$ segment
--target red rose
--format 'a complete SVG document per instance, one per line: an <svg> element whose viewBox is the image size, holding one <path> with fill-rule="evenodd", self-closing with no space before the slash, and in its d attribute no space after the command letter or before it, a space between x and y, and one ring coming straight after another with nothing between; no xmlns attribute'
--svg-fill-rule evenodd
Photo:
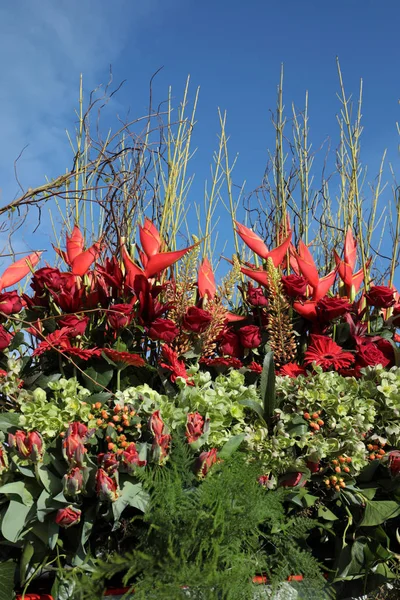
<svg viewBox="0 0 400 600"><path fill-rule="evenodd" d="M219 338L220 344L220 349L221 353L231 356L239 357L242 353L242 349L240 344L240 340L237 334L232 330L229 329L224 331Z"/></svg>
<svg viewBox="0 0 400 600"><path fill-rule="evenodd" d="M69 472L64 475L63 480L63 487L64 495L70 496L74 496L82 491L84 482L82 470L78 467L73 467Z"/></svg>
<svg viewBox="0 0 400 600"><path fill-rule="evenodd" d="M322 321L328 322L343 315L351 310L351 305L346 298L331 297L326 296L318 301L316 309L319 317Z"/></svg>
<svg viewBox="0 0 400 600"><path fill-rule="evenodd" d="M116 480L108 475L105 470L100 468L96 474L96 491L101 501L115 501L118 497L118 486Z"/></svg>
<svg viewBox="0 0 400 600"><path fill-rule="evenodd" d="M107 314L107 321L111 328L115 330L121 329L129 325L132 320L133 316L132 311L132 305L128 304L116 304L111 306Z"/></svg>
<svg viewBox="0 0 400 600"><path fill-rule="evenodd" d="M304 296L306 292L307 284L307 280L303 277L293 274L285 276L282 276L282 283L284 291L287 296L291 298L296 298L300 296Z"/></svg>
<svg viewBox="0 0 400 600"><path fill-rule="evenodd" d="M190 306L187 310L182 322L182 327L186 330L192 331L196 333L201 333L205 331L209 325L212 320L212 315L207 311L202 309L195 306Z"/></svg>
<svg viewBox="0 0 400 600"><path fill-rule="evenodd" d="M363 367L368 366L375 366L380 364L384 367L389 365L390 361L378 347L374 343L370 342L365 343L357 345L357 349L356 360L358 364Z"/></svg>
<svg viewBox="0 0 400 600"><path fill-rule="evenodd" d="M210 469L217 461L217 448L212 448L209 452L205 451L201 453L199 457L197 467L198 465L198 476L202 478L206 476Z"/></svg>
<svg viewBox="0 0 400 600"><path fill-rule="evenodd" d="M13 337L1 324L0 326L0 351L4 351L9 345Z"/></svg>
<svg viewBox="0 0 400 600"><path fill-rule="evenodd" d="M185 433L187 440L189 444L197 441L201 436L204 432L204 427L205 421L201 414L197 413L189 413L187 416L186 433Z"/></svg>
<svg viewBox="0 0 400 600"><path fill-rule="evenodd" d="M63 283L62 275L59 269L48 267L44 267L39 269L34 273L32 278L31 287L37 295L42 296L44 292L48 289L52 289L54 291L58 291Z"/></svg>
<svg viewBox="0 0 400 600"><path fill-rule="evenodd" d="M80 522L81 510L77 509L72 506L67 506L69 507L63 508L58 510L55 520L56 524L64 528L67 528Z"/></svg>
<svg viewBox="0 0 400 600"><path fill-rule="evenodd" d="M63 328L64 327L69 329L67 336L73 338L77 336L82 336L86 329L87 325L89 321L89 317L84 317L80 318L74 314L68 314L58 321L59 326Z"/></svg>
<svg viewBox="0 0 400 600"><path fill-rule="evenodd" d="M5 292L0 295L0 312L7 316L10 315L19 313L22 310L23 306L21 299L16 291L12 291L10 292Z"/></svg>
<svg viewBox="0 0 400 600"><path fill-rule="evenodd" d="M171 343L175 339L179 332L179 330L175 323L171 319L161 318L156 318L152 323L147 332L150 339L163 341L167 343Z"/></svg>
<svg viewBox="0 0 400 600"><path fill-rule="evenodd" d="M239 338L241 343L244 348L252 349L258 347L261 343L261 336L259 327L252 325L248 325L239 329Z"/></svg>
<svg viewBox="0 0 400 600"><path fill-rule="evenodd" d="M380 339L374 340L374 342L377 347L383 354L389 362L387 366L390 367L394 366L395 362L395 358L394 349L392 344L389 340L382 338L378 338Z"/></svg>
<svg viewBox="0 0 400 600"><path fill-rule="evenodd" d="M392 476L395 477L400 474L400 451L396 450L395 450L388 453L388 466Z"/></svg>
<svg viewBox="0 0 400 600"><path fill-rule="evenodd" d="M390 307L395 303L394 294L394 290L386 286L371 286L370 290L365 296L368 305L380 308L386 308Z"/></svg>
<svg viewBox="0 0 400 600"><path fill-rule="evenodd" d="M268 300L265 296L262 287L253 287L252 283L249 281L247 290L246 299L249 304L254 307L264 307L268 306Z"/></svg>

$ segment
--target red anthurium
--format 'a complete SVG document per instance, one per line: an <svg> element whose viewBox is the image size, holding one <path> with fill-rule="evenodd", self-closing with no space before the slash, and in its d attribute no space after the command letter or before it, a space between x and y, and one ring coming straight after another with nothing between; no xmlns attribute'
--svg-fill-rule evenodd
<svg viewBox="0 0 400 600"><path fill-rule="evenodd" d="M146 217L143 227L139 226L139 233L141 245L147 258L149 258L159 253L161 248L161 239L158 230L150 220Z"/></svg>
<svg viewBox="0 0 400 600"><path fill-rule="evenodd" d="M203 258L203 259L198 272L198 289L200 298L204 298L206 296L210 299L214 298L216 292L216 288L215 277L210 263L207 258Z"/></svg>
<svg viewBox="0 0 400 600"><path fill-rule="evenodd" d="M274 266L278 267L281 263L285 255L289 248L292 232L290 231L279 246L270 251L268 249L263 241L254 231L235 221L237 232L241 238L249 248L259 256L265 260L269 258L273 259Z"/></svg>
<svg viewBox="0 0 400 600"><path fill-rule="evenodd" d="M101 240L94 243L91 247L84 251L84 239L79 227L75 225L70 236L66 235L66 252L54 247L55 250L71 268L73 274L79 276L85 275L92 264L98 257L101 251Z"/></svg>
<svg viewBox="0 0 400 600"><path fill-rule="evenodd" d="M9 266L0 277L0 291L17 283L30 273L32 268L40 261L41 252L35 252L21 259L20 259Z"/></svg>

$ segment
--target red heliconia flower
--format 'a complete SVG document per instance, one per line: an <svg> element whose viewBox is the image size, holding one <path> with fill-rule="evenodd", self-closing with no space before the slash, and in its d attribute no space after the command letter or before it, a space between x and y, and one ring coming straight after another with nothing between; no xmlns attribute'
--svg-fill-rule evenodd
<svg viewBox="0 0 400 600"><path fill-rule="evenodd" d="M398 450L394 450L390 452L389 452L387 456L388 456L388 466L392 476L395 477L399 475L400 473L400 451Z"/></svg>
<svg viewBox="0 0 400 600"><path fill-rule="evenodd" d="M76 508L72 506L67 506L69 507L58 509L55 520L56 524L64 528L68 528L79 523L81 516L81 510Z"/></svg>
<svg viewBox="0 0 400 600"><path fill-rule="evenodd" d="M204 478L210 470L213 465L218 462L217 453L217 448L212 448L211 450L202 452L199 457L197 463L197 468L199 478Z"/></svg>
<svg viewBox="0 0 400 600"><path fill-rule="evenodd" d="M120 351L115 350L110 348L103 348L102 350L106 356L108 356L113 362L118 363L123 363L126 365L141 367L146 364L145 360L137 354L128 352Z"/></svg>
<svg viewBox="0 0 400 600"><path fill-rule="evenodd" d="M0 326L0 352L4 351L9 345L14 337L1 325Z"/></svg>
<svg viewBox="0 0 400 600"><path fill-rule="evenodd" d="M354 355L345 351L329 337L315 334L311 334L311 343L308 347L304 357L304 366L311 366L314 362L325 371L332 367L336 370L349 367L354 361Z"/></svg>
<svg viewBox="0 0 400 600"><path fill-rule="evenodd" d="M154 255L159 254L161 247L161 240L160 235L157 229L151 221L146 217L143 227L139 226L139 233L141 245L145 254L148 259Z"/></svg>
<svg viewBox="0 0 400 600"><path fill-rule="evenodd" d="M69 496L75 496L81 492L84 486L84 476L83 472L80 467L73 467L69 472L64 475L63 480L63 487L64 495Z"/></svg>
<svg viewBox="0 0 400 600"><path fill-rule="evenodd" d="M70 236L66 235L66 252L54 247L55 250L71 268L73 274L77 276L84 276L87 272L90 266L96 261L100 254L101 250L101 240L99 240L86 250L84 250L84 239L79 227L75 225Z"/></svg>
<svg viewBox="0 0 400 600"><path fill-rule="evenodd" d="M353 297L359 290L364 279L364 272L362 268L354 274L354 270L356 262L357 242L354 238L350 227L346 234L344 249L344 259L343 261L335 250L333 251L336 264L338 268L339 276L344 283L346 288L346 292L349 297ZM369 268L372 259L369 259L366 264L366 268Z"/></svg>
<svg viewBox="0 0 400 600"><path fill-rule="evenodd" d="M297 262L299 268L303 276L305 277L309 284L313 289L312 300L317 301L326 295L328 291L333 284L336 276L337 268L330 272L327 276L320 278L319 277L318 271L311 253L306 244L300 239L298 251L292 250L292 253Z"/></svg>
<svg viewBox="0 0 400 600"><path fill-rule="evenodd" d="M118 497L118 484L115 478L109 476L104 469L100 468L96 474L96 491L101 501L109 501L114 502Z"/></svg>
<svg viewBox="0 0 400 600"><path fill-rule="evenodd" d="M106 259L103 266L97 266L98 280L103 278L105 284L111 287L112 291L111 295L114 299L120 296L123 288L124 276L117 258L113 256L111 259L107 258Z"/></svg>
<svg viewBox="0 0 400 600"><path fill-rule="evenodd" d="M151 416L149 421L149 425L150 429L155 437L158 437L162 435L165 427L164 423L160 415L160 411L158 410L153 412Z"/></svg>
<svg viewBox="0 0 400 600"><path fill-rule="evenodd" d="M134 441L125 448L121 455L121 460L120 467L121 471L126 472L132 475L134 472L136 467L142 467L147 464L147 460L141 460Z"/></svg>
<svg viewBox="0 0 400 600"><path fill-rule="evenodd" d="M295 378L299 376L299 375L303 375L306 376L307 372L305 368L301 366L296 363L287 363L280 368L278 372L278 375L283 376L287 376L291 378Z"/></svg>
<svg viewBox="0 0 400 600"><path fill-rule="evenodd" d="M37 431L26 433L19 429L15 434L9 434L8 441L10 448L15 448L20 458L29 460L33 462L37 462L42 459L44 448L43 443L43 439Z"/></svg>
<svg viewBox="0 0 400 600"><path fill-rule="evenodd" d="M186 430L185 434L189 444L196 442L204 433L204 429L205 421L201 414L197 412L193 413L188 413L187 416Z"/></svg>
<svg viewBox="0 0 400 600"><path fill-rule="evenodd" d="M3 273L0 277L0 292L5 288L13 286L21 280L30 273L32 268L37 265L40 259L41 252L35 252L11 264Z"/></svg>
<svg viewBox="0 0 400 600"><path fill-rule="evenodd" d="M292 235L292 231L289 230L289 232L280 245L273 250L269 251L262 239L250 229L235 221L235 224L237 228L237 233L249 248L259 256L265 260L271 258L275 267L278 267L282 262L289 247Z"/></svg>
<svg viewBox="0 0 400 600"><path fill-rule="evenodd" d="M317 302L312 300L308 300L304 302L294 302L293 307L301 316L315 323L318 319L317 314Z"/></svg>
<svg viewBox="0 0 400 600"><path fill-rule="evenodd" d="M179 333L179 329L176 325L171 319L161 318L156 318L152 323L150 327L148 328L147 333L151 340L156 340L163 341L167 343L171 343L175 339Z"/></svg>
<svg viewBox="0 0 400 600"><path fill-rule="evenodd" d="M214 298L216 293L216 288L215 277L209 260L205 257L203 259L198 272L198 290L200 299L206 297L210 300Z"/></svg>
<svg viewBox="0 0 400 600"><path fill-rule="evenodd" d="M0 295L0 313L7 316L18 313L23 309L23 304L21 299L16 290L9 292L5 292Z"/></svg>
<svg viewBox="0 0 400 600"><path fill-rule="evenodd" d="M177 377L181 377L186 380L187 385L193 385L193 381L191 381L187 373L184 362L179 359L177 353L173 349L166 345L162 345L162 357L169 362L165 363L160 361L160 366L170 371L171 371L171 382L175 384Z"/></svg>
<svg viewBox="0 0 400 600"><path fill-rule="evenodd" d="M208 327L212 321L212 317L211 313L201 308L194 306L189 306L183 318L182 323L182 327L187 331L192 331L199 334L204 332Z"/></svg>

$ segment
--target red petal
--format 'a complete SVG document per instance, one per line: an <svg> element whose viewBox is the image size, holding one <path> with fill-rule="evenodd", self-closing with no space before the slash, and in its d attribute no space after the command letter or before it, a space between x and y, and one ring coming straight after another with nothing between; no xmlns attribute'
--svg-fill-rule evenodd
<svg viewBox="0 0 400 600"><path fill-rule="evenodd" d="M263 241L255 232L241 224L235 221L237 232L246 245L258 255L262 258L266 259L268 255L268 249Z"/></svg>
<svg viewBox="0 0 400 600"><path fill-rule="evenodd" d="M335 250L333 250L334 256L335 261L338 268L339 275L343 282L348 286L352 286L352 281L353 271L349 264L341 260L339 256Z"/></svg>
<svg viewBox="0 0 400 600"><path fill-rule="evenodd" d="M125 282L128 287L133 288L135 277L138 275L145 275L144 271L139 267L137 266L130 256L124 244L121 244L121 251L122 257L126 272Z"/></svg>
<svg viewBox="0 0 400 600"><path fill-rule="evenodd" d="M328 291L333 284L337 273L337 269L335 269L326 276L320 279L318 284L313 293L312 297L315 302L319 300L326 295Z"/></svg>
<svg viewBox="0 0 400 600"><path fill-rule="evenodd" d="M199 269L198 276L198 286L199 296L202 298L207 295L209 299L214 298L216 291L216 286L214 274L210 263L207 258L204 258Z"/></svg>
<svg viewBox="0 0 400 600"><path fill-rule="evenodd" d="M83 252L84 248L84 239L79 227L75 225L72 232L71 236L66 235L66 247L68 259L67 264L72 265L75 258Z"/></svg>
<svg viewBox="0 0 400 600"><path fill-rule="evenodd" d="M312 256L307 246L300 240L299 247L299 252L295 255L299 267L301 272L307 280L312 287L315 288L318 286L319 279L318 272L316 267Z"/></svg>
<svg viewBox="0 0 400 600"><path fill-rule="evenodd" d="M344 258L345 262L349 265L353 272L355 265L356 261L357 243L353 236L352 232L349 226L346 236L345 240L344 253Z"/></svg>
<svg viewBox="0 0 400 600"><path fill-rule="evenodd" d="M73 260L72 265L72 273L75 275L81 276L85 275L89 268L92 264L98 257L100 253L101 249L101 242L97 242L88 249L80 254Z"/></svg>
<svg viewBox="0 0 400 600"><path fill-rule="evenodd" d="M139 231L140 241L143 249L148 258L159 253L161 246L161 241L159 233L157 229L154 225L150 220L146 218L143 227L139 226Z"/></svg>
<svg viewBox="0 0 400 600"><path fill-rule="evenodd" d="M290 266L293 271L296 275L300 275L299 268L296 256L297 254L294 245L290 242L289 249L290 255L289 253Z"/></svg>
<svg viewBox="0 0 400 600"><path fill-rule="evenodd" d="M228 311L224 319L228 322L235 322L244 320L248 317L247 316L239 315L229 312Z"/></svg>
<svg viewBox="0 0 400 600"><path fill-rule="evenodd" d="M4 272L0 279L0 290L6 288L15 284L25 277L25 276L31 272L31 268L37 265L40 259L41 252L35 252L11 264Z"/></svg>
<svg viewBox="0 0 400 600"><path fill-rule="evenodd" d="M316 309L316 301L308 301L303 304L299 302L294 302L293 307L300 315L312 321L317 320Z"/></svg>
<svg viewBox="0 0 400 600"><path fill-rule="evenodd" d="M193 245L189 247L182 250L177 251L160 253L150 257L147 265L145 269L145 275L149 278L170 266L180 259L183 256L194 247Z"/></svg>
<svg viewBox="0 0 400 600"><path fill-rule="evenodd" d="M267 253L267 258L271 258L276 269L280 264L281 264L289 248L290 243L292 234L291 230L288 235L282 243L277 247Z"/></svg>

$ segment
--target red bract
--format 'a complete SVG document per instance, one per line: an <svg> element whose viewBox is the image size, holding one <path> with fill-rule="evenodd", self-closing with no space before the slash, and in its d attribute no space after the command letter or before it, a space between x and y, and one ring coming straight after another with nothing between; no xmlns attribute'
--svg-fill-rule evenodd
<svg viewBox="0 0 400 600"><path fill-rule="evenodd" d="M18 313L22 310L23 306L21 299L16 291L12 291L10 292L5 292L0 295L0 313L1 313L7 316Z"/></svg>
<svg viewBox="0 0 400 600"><path fill-rule="evenodd" d="M250 281L247 287L246 296L246 300L251 306L256 307L264 307L268 306L268 300L265 296L263 291L261 287L254 287Z"/></svg>
<svg viewBox="0 0 400 600"><path fill-rule="evenodd" d="M210 324L212 320L212 316L211 313L195 306L192 306L187 309L182 322L182 326L185 330L194 332L199 334L204 332Z"/></svg>
<svg viewBox="0 0 400 600"><path fill-rule="evenodd" d="M153 256L159 253L161 248L161 239L158 230L150 220L146 217L143 227L139 226L139 233L141 245L148 259Z"/></svg>
<svg viewBox="0 0 400 600"><path fill-rule="evenodd" d="M72 506L67 506L69 507L58 509L55 520L56 524L64 528L67 528L77 524L80 522L81 514L81 510L77 509Z"/></svg>
<svg viewBox="0 0 400 600"><path fill-rule="evenodd" d="M84 479L83 473L80 467L73 467L69 472L64 475L63 480L63 487L64 495L69 496L74 496L78 494L82 491L83 487Z"/></svg>
<svg viewBox="0 0 400 600"><path fill-rule="evenodd" d="M394 291L393 289L386 286L371 286L368 293L365 294L366 301L368 305L380 308L389 308L395 304Z"/></svg>
<svg viewBox="0 0 400 600"><path fill-rule="evenodd" d="M117 331L128 326L131 322L133 318L133 308L131 304L116 304L111 306L107 312L107 322L111 328Z"/></svg>
<svg viewBox="0 0 400 600"><path fill-rule="evenodd" d="M314 362L325 371L332 367L336 370L349 367L354 361L354 357L350 352L346 352L337 344L333 340L326 336L314 334L311 334L311 343L308 347L304 357L304 365L308 365L311 366Z"/></svg>
<svg viewBox="0 0 400 600"><path fill-rule="evenodd" d="M280 368L278 372L279 376L287 376L291 378L295 378L299 376L300 375L307 375L307 372L305 368L301 366L296 363L287 363Z"/></svg>
<svg viewBox="0 0 400 600"><path fill-rule="evenodd" d="M0 291L17 283L30 273L32 268L40 261L41 252L35 252L11 264L3 273L0 277Z"/></svg>
<svg viewBox="0 0 400 600"><path fill-rule="evenodd" d="M296 298L300 296L304 296L306 294L307 284L307 280L303 277L299 276L295 274L290 274L292 275L282 276L282 283L284 291L287 296L291 298Z"/></svg>
<svg viewBox="0 0 400 600"><path fill-rule="evenodd" d="M338 253L334 250L334 256L340 277L345 284L346 288L346 292L348 296L353 298L355 293L357 293L364 279L364 272L362 268L358 272L354 273L354 269L356 261L357 242L354 238L351 229L349 228L346 235L344 249L344 261L339 257ZM370 258L366 263L366 268L368 269L371 261Z"/></svg>
<svg viewBox="0 0 400 600"><path fill-rule="evenodd" d="M333 284L336 276L336 269L324 277L320 278L319 277L318 271L310 251L306 245L300 239L298 251L292 250L293 257L297 260L298 266L301 272L313 289L312 300L317 301L327 294L328 291Z"/></svg>
<svg viewBox="0 0 400 600"><path fill-rule="evenodd" d="M271 258L275 267L277 267L281 264L284 257L289 248L292 233L290 230L287 236L279 246L273 250L269 251L262 239L250 229L242 225L235 221L238 234L248 247L259 256L265 260Z"/></svg>
<svg viewBox="0 0 400 600"><path fill-rule="evenodd" d="M156 318L152 323L150 327L148 328L147 333L150 339L155 340L163 341L167 343L171 343L175 339L179 333L179 329L174 322L170 319L160 318Z"/></svg>
<svg viewBox="0 0 400 600"><path fill-rule="evenodd" d="M100 468L96 474L96 491L101 501L109 501L114 502L118 497L118 486L117 482L114 478L109 476L104 469Z"/></svg>
<svg viewBox="0 0 400 600"><path fill-rule="evenodd" d="M202 298L206 297L210 300L214 298L216 293L216 288L215 277L210 263L207 258L203 258L202 262L199 269L198 276L198 287L199 297Z"/></svg>
<svg viewBox="0 0 400 600"><path fill-rule="evenodd" d="M162 345L162 357L169 362L167 363L160 361L160 366L171 371L171 380L173 384L176 381L177 377L181 377L185 380L188 385L193 385L193 383L190 379L186 371L185 365L183 361L179 360L177 353L173 349L166 345Z"/></svg>
<svg viewBox="0 0 400 600"><path fill-rule="evenodd" d="M308 300L304 302L294 302L293 307L301 316L313 322L317 321L317 302L312 300Z"/></svg>
<svg viewBox="0 0 400 600"><path fill-rule="evenodd" d="M145 460L140 460L139 454L136 447L135 443L132 442L126 447L121 456L121 470L132 475L136 467L142 467L146 465L147 461Z"/></svg>
<svg viewBox="0 0 400 600"><path fill-rule="evenodd" d="M137 354L127 352L123 352L108 348L104 348L102 351L115 363L123 363L126 365L141 367L145 365L145 361L142 357Z"/></svg>
<svg viewBox="0 0 400 600"><path fill-rule="evenodd" d="M10 448L15 448L20 458L29 460L33 462L38 462L42 458L44 449L43 446L43 440L40 434L35 431L28 433L18 429L14 435L9 433L8 440Z"/></svg>
<svg viewBox="0 0 400 600"><path fill-rule="evenodd" d="M241 345L245 348L250 349L257 348L261 343L261 335L259 327L252 325L248 325L239 329L238 333Z"/></svg>
<svg viewBox="0 0 400 600"><path fill-rule="evenodd" d="M189 444L197 441L201 436L204 432L204 427L205 421L201 414L197 413L189 413L187 416L186 431L185 435Z"/></svg>
<svg viewBox="0 0 400 600"><path fill-rule="evenodd" d="M79 227L75 225L70 236L66 235L66 252L54 247L54 249L64 260L71 268L73 274L81 277L85 275L90 267L100 255L101 249L101 239L95 243L88 249L84 251L84 239Z"/></svg>
<svg viewBox="0 0 400 600"><path fill-rule="evenodd" d="M218 461L217 454L217 448L212 448L211 450L202 452L199 457L197 463L197 468L199 478L204 478L210 470L212 466Z"/></svg>
<svg viewBox="0 0 400 600"><path fill-rule="evenodd" d="M0 350L1 352L5 350L9 345L14 337L1 325L0 326Z"/></svg>

